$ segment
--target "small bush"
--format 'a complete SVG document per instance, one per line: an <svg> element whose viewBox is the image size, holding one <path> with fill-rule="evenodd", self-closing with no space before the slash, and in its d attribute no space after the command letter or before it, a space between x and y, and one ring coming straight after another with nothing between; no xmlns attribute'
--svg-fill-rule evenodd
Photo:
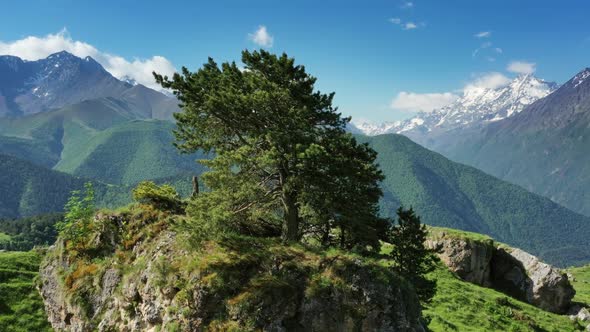
<svg viewBox="0 0 590 332"><path fill-rule="evenodd" d="M77 246L88 237L92 229L92 218L95 212L94 197L94 191L92 183L89 182L85 184L85 196L81 197L81 191L73 191L71 196L66 204L64 220L56 223L56 228L63 239L69 241L72 246Z"/></svg>
<svg viewBox="0 0 590 332"><path fill-rule="evenodd" d="M133 199L140 203L151 205L158 209L175 213L184 213L184 205L181 200L181 197L171 185L166 184L159 186L151 181L143 181L133 191Z"/></svg>

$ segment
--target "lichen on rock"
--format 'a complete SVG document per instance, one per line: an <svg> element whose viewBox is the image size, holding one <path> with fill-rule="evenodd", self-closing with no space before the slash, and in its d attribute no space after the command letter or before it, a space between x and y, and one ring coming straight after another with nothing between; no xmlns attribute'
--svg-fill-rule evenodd
<svg viewBox="0 0 590 332"><path fill-rule="evenodd" d="M107 241L89 241L88 247L81 251L66 250L66 246L61 240L52 248L41 268L41 292L51 324L56 330L75 331L223 331L227 330L298 331L424 331L419 302L412 286L396 275L379 260L334 250L327 251L302 245L284 245L279 239L230 236L221 241L205 241L195 248L183 232L178 231L182 218L137 205L126 213L98 215L94 222L112 224L96 228L94 239L103 239Z"/></svg>

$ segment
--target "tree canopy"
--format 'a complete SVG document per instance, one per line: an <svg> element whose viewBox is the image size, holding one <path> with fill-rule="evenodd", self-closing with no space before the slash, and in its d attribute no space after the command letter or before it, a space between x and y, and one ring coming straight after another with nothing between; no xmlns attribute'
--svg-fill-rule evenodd
<svg viewBox="0 0 590 332"><path fill-rule="evenodd" d="M367 144L359 144L345 129L350 119L342 116L332 104L335 93L325 94L315 90L316 78L308 74L303 66L285 54L278 56L260 49L260 51L242 51L243 68L232 62L218 65L212 58L194 73L185 68L171 78L154 73L157 82L167 89L171 89L181 102L182 112L175 114L177 124L175 145L182 151L188 153L200 150L214 153L214 158L199 161L210 169L201 178L209 190L198 195L191 204L194 218L209 222L217 222L222 228L246 232L254 232L278 226L285 241L298 241L304 236L315 237L324 244L337 243L344 247L378 247L378 236L385 230L386 222L378 216L378 202L382 194L379 184L383 177L375 162L376 154Z"/></svg>

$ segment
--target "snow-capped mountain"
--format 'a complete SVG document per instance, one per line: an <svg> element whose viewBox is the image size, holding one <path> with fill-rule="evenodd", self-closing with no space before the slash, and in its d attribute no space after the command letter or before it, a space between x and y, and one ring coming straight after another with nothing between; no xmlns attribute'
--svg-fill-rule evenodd
<svg viewBox="0 0 590 332"><path fill-rule="evenodd" d="M528 190L549 198L577 212L590 216L590 154L588 153L590 144L590 68L586 68L575 75L549 95L504 120L490 123L484 127L444 133L425 143L427 147L459 162L471 165L488 173L519 185Z"/></svg>
<svg viewBox="0 0 590 332"><path fill-rule="evenodd" d="M348 130L353 133L358 134L364 134L370 136L381 135L379 134L395 132L402 121L388 122L377 124L364 121L359 122L355 122L349 125Z"/></svg>
<svg viewBox="0 0 590 332"><path fill-rule="evenodd" d="M497 88L486 88L478 86L469 86L465 88L461 97L451 104L442 108L429 113L421 112L412 118L403 121L389 122L376 125L364 122L354 124L357 129L367 135L375 135L388 133L415 134L439 133L458 128L497 121L511 116L521 111L526 106L556 90L558 85L552 82L547 82L531 75L519 75L508 84Z"/></svg>
<svg viewBox="0 0 590 332"><path fill-rule="evenodd" d="M38 61L28 61L12 56L0 56L0 116L20 116L38 113L60 108L87 100L106 98L114 98L127 104L126 108L136 115L144 117L165 118L171 118L172 112L178 111L177 100L129 80L122 81L114 77L91 57L80 58L63 50Z"/></svg>

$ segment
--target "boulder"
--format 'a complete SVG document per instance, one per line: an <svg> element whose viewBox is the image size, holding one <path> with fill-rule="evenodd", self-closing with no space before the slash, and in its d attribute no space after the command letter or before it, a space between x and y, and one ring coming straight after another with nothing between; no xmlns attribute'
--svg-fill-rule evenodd
<svg viewBox="0 0 590 332"><path fill-rule="evenodd" d="M429 248L437 250L439 257L448 268L462 279L469 282L494 289L548 311L558 313L565 313L570 307L575 291L569 281L567 275L557 268L543 262L536 257L520 249L503 246L496 246L491 239L470 238L469 235L459 235L455 233L437 230L433 232L425 244Z"/></svg>
<svg viewBox="0 0 590 332"><path fill-rule="evenodd" d="M441 238L437 239L428 239L425 244L429 248L437 251L439 257L450 270L455 273L463 280L476 284L484 286L490 286L490 263L494 249L494 247L489 243L447 237L443 234Z"/></svg>
<svg viewBox="0 0 590 332"><path fill-rule="evenodd" d="M575 294L575 291L568 280L567 275L557 268L542 262L536 257L520 249L514 248L498 248L495 252L491 265L492 287L499 289L513 296L545 310L557 313L565 313L571 305L571 301Z"/></svg>
<svg viewBox="0 0 590 332"><path fill-rule="evenodd" d="M586 322L590 321L590 312L587 308L579 306L580 305L574 305L576 306L572 306L568 312L569 317L572 321L576 321L576 320L584 322Z"/></svg>

